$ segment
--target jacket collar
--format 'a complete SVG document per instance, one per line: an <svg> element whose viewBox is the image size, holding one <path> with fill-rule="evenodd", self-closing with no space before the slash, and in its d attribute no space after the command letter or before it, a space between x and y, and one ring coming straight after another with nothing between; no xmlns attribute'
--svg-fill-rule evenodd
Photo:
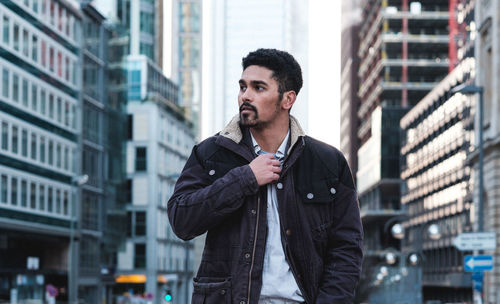
<svg viewBox="0 0 500 304"><path fill-rule="evenodd" d="M232 119L226 127L218 134L233 141L238 144L242 141L243 137L243 133L240 127L239 120L240 122L239 113L232 118ZM290 145L287 152L288 154L300 137L302 137L306 135L300 125L298 121L294 116L290 115Z"/></svg>

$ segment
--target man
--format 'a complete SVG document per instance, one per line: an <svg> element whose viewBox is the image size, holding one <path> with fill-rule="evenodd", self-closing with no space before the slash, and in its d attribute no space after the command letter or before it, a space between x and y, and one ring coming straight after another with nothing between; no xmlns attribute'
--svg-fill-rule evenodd
<svg viewBox="0 0 500 304"><path fill-rule="evenodd" d="M242 59L243 72L240 80L238 102L241 111L219 134L205 140L194 148L176 185L174 193L168 203L169 220L174 231L181 239L188 240L208 231L201 263L194 284L192 303L208 304L213 303L260 304L291 303L350 303L360 274L362 233L357 197L349 168L342 154L334 148L305 135L295 118L289 112L302 86L301 67L289 53L272 49L259 49Z"/></svg>

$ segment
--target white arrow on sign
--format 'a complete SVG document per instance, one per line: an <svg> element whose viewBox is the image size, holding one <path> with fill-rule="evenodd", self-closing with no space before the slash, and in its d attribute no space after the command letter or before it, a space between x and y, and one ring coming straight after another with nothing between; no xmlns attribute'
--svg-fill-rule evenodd
<svg viewBox="0 0 500 304"><path fill-rule="evenodd" d="M457 249L461 251L480 250L492 250L496 249L496 232L478 232L476 233L463 233L459 235L454 239L452 243Z"/></svg>
<svg viewBox="0 0 500 304"><path fill-rule="evenodd" d="M492 260L481 260L469 259L466 264L469 268L473 269L483 267L490 267L492 264Z"/></svg>

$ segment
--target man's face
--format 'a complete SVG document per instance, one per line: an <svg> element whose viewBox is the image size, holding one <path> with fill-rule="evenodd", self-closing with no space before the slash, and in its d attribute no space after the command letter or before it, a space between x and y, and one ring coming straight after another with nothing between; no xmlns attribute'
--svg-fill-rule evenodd
<svg viewBox="0 0 500 304"><path fill-rule="evenodd" d="M281 99L279 99L278 84L276 80L271 77L273 72L269 69L261 66L251 65L246 68L243 72L239 84L240 88L238 98L238 103L240 111L240 125L248 127L261 128L273 122L280 112Z"/></svg>

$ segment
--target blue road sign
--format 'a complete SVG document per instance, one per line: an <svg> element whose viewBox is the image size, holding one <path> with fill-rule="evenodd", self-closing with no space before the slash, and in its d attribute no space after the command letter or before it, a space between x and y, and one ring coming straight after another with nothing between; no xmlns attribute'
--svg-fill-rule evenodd
<svg viewBox="0 0 500 304"><path fill-rule="evenodd" d="M490 255L467 255L464 259L464 270L469 272L482 271L489 271L493 269L493 257Z"/></svg>
<svg viewBox="0 0 500 304"><path fill-rule="evenodd" d="M482 291L484 272L473 272L472 277L474 290L481 292L483 292Z"/></svg>

